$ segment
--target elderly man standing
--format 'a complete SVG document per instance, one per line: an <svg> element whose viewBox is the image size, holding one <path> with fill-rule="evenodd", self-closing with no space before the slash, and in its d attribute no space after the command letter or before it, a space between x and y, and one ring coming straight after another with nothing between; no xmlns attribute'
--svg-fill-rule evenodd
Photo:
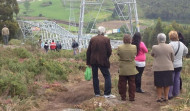
<svg viewBox="0 0 190 111"><path fill-rule="evenodd" d="M98 35L94 37L91 38L87 51L87 65L92 67L93 79L93 84L95 96L100 96L99 82L98 75L98 68L100 69L103 75L105 80L105 84L104 97L107 98L115 98L115 96L111 94L111 78L109 70L110 66L109 58L110 58L112 51L110 43L110 39L104 36L105 32L105 28L101 26L98 29Z"/></svg>
<svg viewBox="0 0 190 111"><path fill-rule="evenodd" d="M5 45L8 45L9 34L9 30L6 26L5 24L3 30L2 28L2 32L3 40Z"/></svg>

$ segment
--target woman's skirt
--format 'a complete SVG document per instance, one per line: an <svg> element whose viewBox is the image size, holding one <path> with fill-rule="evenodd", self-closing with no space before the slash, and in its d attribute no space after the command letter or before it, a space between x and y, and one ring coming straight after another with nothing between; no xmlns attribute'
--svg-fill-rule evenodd
<svg viewBox="0 0 190 111"><path fill-rule="evenodd" d="M173 84L173 71L155 71L154 74L154 85L158 87L163 87L172 86Z"/></svg>

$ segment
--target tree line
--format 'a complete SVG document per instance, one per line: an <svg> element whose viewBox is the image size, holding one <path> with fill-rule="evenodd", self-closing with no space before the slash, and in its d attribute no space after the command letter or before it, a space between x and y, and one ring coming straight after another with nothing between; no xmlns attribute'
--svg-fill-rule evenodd
<svg viewBox="0 0 190 111"><path fill-rule="evenodd" d="M160 33L165 33L167 36L167 43L169 43L169 39L168 34L171 30L174 30L178 32L181 32L184 37L185 41L184 39L185 43L184 43L188 48L190 52L190 27L186 25L181 25L174 21L171 23L170 24L166 23L162 23L162 20L159 18L155 26L152 26L145 29L143 33L143 40L148 48L152 48L152 46L157 44L157 35Z"/></svg>
<svg viewBox="0 0 190 111"><path fill-rule="evenodd" d="M137 0L137 2L139 6L144 12L144 16L147 18L153 19L157 19L159 17L163 20L173 20L183 22L189 22L190 14L190 0Z"/></svg>

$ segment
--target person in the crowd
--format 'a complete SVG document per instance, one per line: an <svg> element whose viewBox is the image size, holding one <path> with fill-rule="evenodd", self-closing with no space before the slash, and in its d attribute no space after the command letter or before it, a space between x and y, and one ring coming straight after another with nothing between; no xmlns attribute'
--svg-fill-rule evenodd
<svg viewBox="0 0 190 111"><path fill-rule="evenodd" d="M55 51L56 47L56 44L53 39L50 45L50 49L54 51Z"/></svg>
<svg viewBox="0 0 190 111"><path fill-rule="evenodd" d="M60 42L58 41L57 40L56 47L56 51L60 52L59 51L61 50L62 46Z"/></svg>
<svg viewBox="0 0 190 111"><path fill-rule="evenodd" d="M174 97L179 95L180 91L180 73L182 69L182 60L183 56L184 56L188 53L188 49L183 43L179 41L178 34L176 31L170 31L169 34L169 38L171 41L169 44L171 45L174 51L174 63L173 61L174 68L173 79L174 83L173 84L170 88L169 95L169 99L173 98Z"/></svg>
<svg viewBox="0 0 190 111"><path fill-rule="evenodd" d="M137 54L135 58L136 68L138 71L137 75L135 77L136 88L136 92L140 93L144 93L144 92L141 88L141 80L142 76L145 66L146 57L145 53L149 52L148 51L148 50L145 44L143 44L145 43L141 41L142 38L140 33L138 32L136 32L133 37L132 44L135 45L136 45L137 49Z"/></svg>
<svg viewBox="0 0 190 111"><path fill-rule="evenodd" d="M44 47L45 51L48 52L49 48L49 46L47 42L45 42Z"/></svg>
<svg viewBox="0 0 190 111"><path fill-rule="evenodd" d="M98 26L98 35L91 38L87 51L87 65L92 67L93 83L93 85L95 96L100 96L99 82L98 75L98 70L99 68L104 77L105 81L104 88L105 88L104 93L104 97L107 98L115 98L115 95L112 95L111 92L111 78L109 70L110 66L109 58L110 58L112 51L110 43L110 39L104 36L105 32L106 31L104 27L100 26L99 28Z"/></svg>
<svg viewBox="0 0 190 111"><path fill-rule="evenodd" d="M73 54L76 55L78 51L78 47L79 45L74 39L72 45L73 50Z"/></svg>
<svg viewBox="0 0 190 111"><path fill-rule="evenodd" d="M42 41L43 40L39 39L38 44L37 44L40 49L42 46Z"/></svg>
<svg viewBox="0 0 190 111"><path fill-rule="evenodd" d="M178 37L180 42L182 42L185 46L186 44L184 37L181 32L178 32ZM180 90L182 90L182 80L180 76ZM182 60L183 60L183 59L182 58Z"/></svg>
<svg viewBox="0 0 190 111"><path fill-rule="evenodd" d="M181 42L185 45L186 44L184 38L184 37L181 32L178 32L178 37L180 42Z"/></svg>
<svg viewBox="0 0 190 111"><path fill-rule="evenodd" d="M134 60L137 53L137 50L135 45L131 45L131 36L127 34L125 34L123 40L124 44L118 46L118 51L117 53L119 57L119 80L118 85L119 93L121 97L121 100L126 101L126 95L127 87L126 89L127 82L128 80L128 87L129 101L135 101L135 93L136 89L135 82L135 76L137 73L137 71L135 67L135 60Z"/></svg>
<svg viewBox="0 0 190 111"><path fill-rule="evenodd" d="M4 43L4 45L8 45L9 35L9 30L5 24L2 30L2 34Z"/></svg>
<svg viewBox="0 0 190 111"><path fill-rule="evenodd" d="M154 45L152 48L151 56L155 57L154 58L153 64L154 78L154 85L156 86L157 92L157 102L169 101L168 100L168 95L170 87L171 86L173 85L173 73L174 69L173 65L174 57L174 53L173 49L170 44L166 44L166 35L163 33L161 33L157 35L158 45ZM164 93L164 99L162 99L162 90Z"/></svg>

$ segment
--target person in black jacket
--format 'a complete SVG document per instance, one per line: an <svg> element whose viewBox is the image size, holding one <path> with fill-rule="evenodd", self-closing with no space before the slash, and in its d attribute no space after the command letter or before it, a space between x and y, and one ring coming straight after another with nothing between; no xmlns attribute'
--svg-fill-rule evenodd
<svg viewBox="0 0 190 111"><path fill-rule="evenodd" d="M73 50L73 54L76 55L77 53L79 44L74 40L73 41L72 46Z"/></svg>
<svg viewBox="0 0 190 111"><path fill-rule="evenodd" d="M62 48L62 46L60 42L58 41L57 40L56 47L56 51L58 51L59 52Z"/></svg>
<svg viewBox="0 0 190 111"><path fill-rule="evenodd" d="M48 52L49 46L47 42L45 42L44 47L45 51Z"/></svg>

